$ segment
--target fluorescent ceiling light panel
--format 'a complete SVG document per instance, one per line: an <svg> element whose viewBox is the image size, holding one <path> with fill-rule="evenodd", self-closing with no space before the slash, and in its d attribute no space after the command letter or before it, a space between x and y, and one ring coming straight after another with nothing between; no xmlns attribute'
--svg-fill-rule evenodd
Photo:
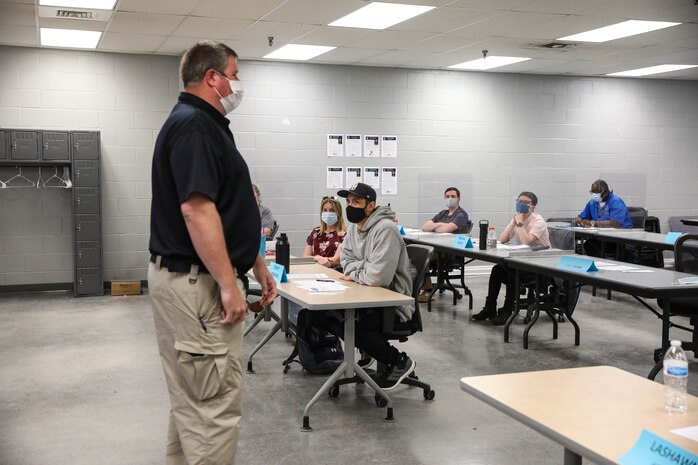
<svg viewBox="0 0 698 465"><path fill-rule="evenodd" d="M653 21L631 20L609 26L596 29L581 33L563 37L557 40L589 42L604 42L657 30L681 24L682 23Z"/></svg>
<svg viewBox="0 0 698 465"><path fill-rule="evenodd" d="M329 24L329 26L371 29L382 30L422 14L435 8L434 6L413 5L393 3L373 2Z"/></svg>
<svg viewBox="0 0 698 465"><path fill-rule="evenodd" d="M113 10L117 0L39 0L39 5L44 6L75 8L96 9Z"/></svg>
<svg viewBox="0 0 698 465"><path fill-rule="evenodd" d="M697 67L698 65L659 65L657 66L649 67L625 71L606 74L609 76L627 76L636 77L669 72Z"/></svg>
<svg viewBox="0 0 698 465"><path fill-rule="evenodd" d="M91 31L64 29L40 28L40 41L42 46L48 46L92 49L96 48L102 34L100 31Z"/></svg>
<svg viewBox="0 0 698 465"><path fill-rule="evenodd" d="M490 56L487 57L449 66L447 68L455 69L478 70L487 70L529 60L532 58L520 57Z"/></svg>
<svg viewBox="0 0 698 465"><path fill-rule="evenodd" d="M295 60L308 60L335 49L337 47L329 46L303 45L296 44L288 44L263 57L264 58L272 59Z"/></svg>

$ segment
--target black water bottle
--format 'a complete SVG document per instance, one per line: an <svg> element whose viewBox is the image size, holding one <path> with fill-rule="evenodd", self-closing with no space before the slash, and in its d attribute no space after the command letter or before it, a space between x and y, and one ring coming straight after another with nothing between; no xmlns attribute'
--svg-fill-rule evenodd
<svg viewBox="0 0 698 465"><path fill-rule="evenodd" d="M486 250L487 246L487 238L489 226L489 220L479 220L479 250Z"/></svg>
<svg viewBox="0 0 698 465"><path fill-rule="evenodd" d="M290 273L290 245L287 237L285 233L281 233L279 237L276 241L275 251L276 257L276 263L284 266L287 274Z"/></svg>

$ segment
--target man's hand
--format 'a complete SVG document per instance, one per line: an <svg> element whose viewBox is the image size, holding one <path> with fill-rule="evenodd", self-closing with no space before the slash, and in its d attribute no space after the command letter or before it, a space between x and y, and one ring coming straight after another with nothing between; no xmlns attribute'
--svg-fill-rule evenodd
<svg viewBox="0 0 698 465"><path fill-rule="evenodd" d="M228 289L221 289L221 299L223 307L221 311L221 324L223 325L240 323L244 320L246 315L247 305L245 298L242 294L237 286L235 281L233 281Z"/></svg>
<svg viewBox="0 0 698 465"><path fill-rule="evenodd" d="M515 224L518 224L523 222L523 214L519 213L518 213L516 214L515 214L513 219L514 219Z"/></svg>
<svg viewBox="0 0 698 465"><path fill-rule="evenodd" d="M264 306L271 304L277 295L276 283L270 273L262 258L258 255L255 263L253 267L253 272L256 281L260 284L262 292L262 297L259 303Z"/></svg>
<svg viewBox="0 0 698 465"><path fill-rule="evenodd" d="M340 279L347 281L354 281L354 280L351 276L347 275L342 275Z"/></svg>

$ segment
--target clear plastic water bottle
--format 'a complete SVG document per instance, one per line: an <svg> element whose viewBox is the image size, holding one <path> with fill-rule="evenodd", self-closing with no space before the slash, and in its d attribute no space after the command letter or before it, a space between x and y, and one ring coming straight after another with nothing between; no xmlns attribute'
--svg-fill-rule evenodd
<svg viewBox="0 0 698 465"><path fill-rule="evenodd" d="M688 370L688 363L686 355L681 346L681 341L676 340L672 340L671 345L664 356L663 365L664 391L664 406L668 413L684 413L687 409L687 392Z"/></svg>
<svg viewBox="0 0 698 465"><path fill-rule="evenodd" d="M494 227L489 227L487 239L487 249L496 249L497 247L497 239L495 229Z"/></svg>

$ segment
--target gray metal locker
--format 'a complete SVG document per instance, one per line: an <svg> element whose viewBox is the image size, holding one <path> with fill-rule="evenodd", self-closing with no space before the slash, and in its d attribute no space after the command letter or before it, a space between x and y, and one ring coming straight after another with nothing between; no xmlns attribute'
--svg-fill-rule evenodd
<svg viewBox="0 0 698 465"><path fill-rule="evenodd" d="M100 149L100 134L97 132L72 132L72 138L73 160L95 160L99 159Z"/></svg>
<svg viewBox="0 0 698 465"><path fill-rule="evenodd" d="M10 157L8 155L9 149L9 139L6 131L0 129L0 160L6 160Z"/></svg>
<svg viewBox="0 0 698 465"><path fill-rule="evenodd" d="M70 161L69 138L68 132L55 132L43 131L41 134L41 148L42 160L51 161Z"/></svg>
<svg viewBox="0 0 698 465"><path fill-rule="evenodd" d="M12 130L10 133L10 160L15 161L39 161L39 133L36 131L16 131Z"/></svg>
<svg viewBox="0 0 698 465"><path fill-rule="evenodd" d="M79 187L99 187L99 161L95 160L74 160L73 185Z"/></svg>
<svg viewBox="0 0 698 465"><path fill-rule="evenodd" d="M98 187L74 187L74 192L75 214L100 214L100 192Z"/></svg>
<svg viewBox="0 0 698 465"><path fill-rule="evenodd" d="M81 269L76 269L76 287L75 294L78 295L103 294L103 283L100 268L85 268Z"/></svg>
<svg viewBox="0 0 698 465"><path fill-rule="evenodd" d="M101 251L101 243L98 241L78 241L76 244L76 268L96 267L100 267L102 258Z"/></svg>
<svg viewBox="0 0 698 465"><path fill-rule="evenodd" d="M75 214L75 241L101 241L100 215L95 215Z"/></svg>

